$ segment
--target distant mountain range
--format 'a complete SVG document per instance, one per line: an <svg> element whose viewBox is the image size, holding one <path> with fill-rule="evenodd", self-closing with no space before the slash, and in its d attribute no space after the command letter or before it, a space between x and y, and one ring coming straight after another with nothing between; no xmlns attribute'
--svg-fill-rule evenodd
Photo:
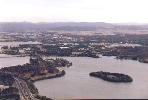
<svg viewBox="0 0 148 100"><path fill-rule="evenodd" d="M1 22L0 25L0 32L18 32L39 31L52 31L50 30L55 31L98 31L103 30L103 32L107 30L108 31L117 32L121 30L125 32L127 32L129 30L134 30L132 31L136 30L135 31L139 30L147 33L148 28L148 24L139 24L141 25L137 24L133 25L129 24L115 24L100 22L63 22L47 23L38 23L22 22Z"/></svg>

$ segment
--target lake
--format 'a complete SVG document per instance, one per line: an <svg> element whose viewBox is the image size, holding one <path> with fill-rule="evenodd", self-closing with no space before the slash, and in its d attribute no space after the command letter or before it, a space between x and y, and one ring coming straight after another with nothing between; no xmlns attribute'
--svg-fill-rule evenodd
<svg viewBox="0 0 148 100"><path fill-rule="evenodd" d="M4 54L0 54L0 68L5 67L13 66L17 65L21 65L27 63L29 63L29 58L31 57L21 57L9 55Z"/></svg>
<svg viewBox="0 0 148 100"><path fill-rule="evenodd" d="M103 99L119 99L144 98L148 98L148 77L147 79L148 71L148 64L140 63L138 61L126 60L116 60L115 57L105 57L99 58L79 57L62 57L72 62L74 64L69 68L65 68L66 74L64 77L51 79L39 81L35 83L35 84L38 89L40 94L55 99L98 99L96 98ZM134 80L132 83L113 83L102 80L98 78L91 77L90 78L89 73L95 71L100 71L100 70L104 71L115 72L119 72L130 75Z"/></svg>
<svg viewBox="0 0 148 100"><path fill-rule="evenodd" d="M66 74L64 77L57 78L44 80L36 82L35 83L35 84L39 91L40 95L42 95L55 99L86 99L84 98L91 99L109 99L129 99L133 98L137 99L141 98L146 99L148 98L148 77L147 79L148 71L148 64L140 63L138 61L128 60L119 60L113 59L116 57L105 57L99 58L79 57L62 57L72 62L74 64L69 68L65 68ZM91 77L90 78L89 73L95 71L100 71L100 70L104 71L115 72L119 72L130 75L134 80L132 83L113 83L101 80L102 79ZM19 65L30 62L29 61L29 57L20 57L1 54L0 55L0 67L8 67L14 65Z"/></svg>

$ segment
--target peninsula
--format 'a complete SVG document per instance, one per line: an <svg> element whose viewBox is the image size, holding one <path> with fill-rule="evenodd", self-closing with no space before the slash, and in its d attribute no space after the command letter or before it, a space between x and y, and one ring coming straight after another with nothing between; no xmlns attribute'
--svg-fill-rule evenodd
<svg viewBox="0 0 148 100"><path fill-rule="evenodd" d="M30 63L29 63L22 65L13 66L9 67L5 67L1 69L0 70L0 81L2 85L3 89L2 87L0 91L0 99L5 99L22 100L49 100L51 99L44 96L40 96L37 89L34 85L33 83L40 80L53 78L60 77L65 75L65 72L63 67L68 67L72 65L73 64L66 60L61 58L51 59L47 59L43 60L41 56L37 54L33 53L30 57Z"/></svg>

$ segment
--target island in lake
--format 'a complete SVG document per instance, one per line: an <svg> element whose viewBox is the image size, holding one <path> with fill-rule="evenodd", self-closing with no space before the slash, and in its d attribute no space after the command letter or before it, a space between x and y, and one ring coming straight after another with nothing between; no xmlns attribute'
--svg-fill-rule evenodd
<svg viewBox="0 0 148 100"><path fill-rule="evenodd" d="M124 83L128 82L132 82L134 80L129 76L124 74L118 73L113 73L107 72L99 71L97 72L91 72L89 75L91 76L100 78L106 81L115 82L126 82Z"/></svg>

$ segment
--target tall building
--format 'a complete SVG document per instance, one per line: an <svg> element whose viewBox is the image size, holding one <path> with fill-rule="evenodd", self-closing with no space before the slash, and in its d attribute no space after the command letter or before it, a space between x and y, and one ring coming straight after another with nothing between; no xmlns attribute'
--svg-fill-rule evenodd
<svg viewBox="0 0 148 100"><path fill-rule="evenodd" d="M35 52L33 52L30 57L30 64L37 67L44 67L45 66L44 61L40 55Z"/></svg>

